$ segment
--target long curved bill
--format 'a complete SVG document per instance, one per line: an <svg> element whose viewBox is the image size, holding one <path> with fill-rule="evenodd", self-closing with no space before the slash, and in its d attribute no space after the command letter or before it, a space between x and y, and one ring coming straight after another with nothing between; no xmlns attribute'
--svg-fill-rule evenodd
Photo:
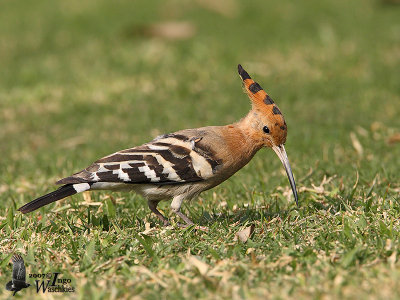
<svg viewBox="0 0 400 300"><path fill-rule="evenodd" d="M295 181L293 175L289 162L285 149L283 145L278 145L280 146L273 146L272 148L278 156L282 163L285 169L291 186L293 193L297 205L298 207L298 198Z"/></svg>

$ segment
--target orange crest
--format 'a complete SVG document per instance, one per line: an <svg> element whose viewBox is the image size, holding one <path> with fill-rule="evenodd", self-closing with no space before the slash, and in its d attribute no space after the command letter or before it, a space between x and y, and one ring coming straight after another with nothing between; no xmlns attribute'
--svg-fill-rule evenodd
<svg viewBox="0 0 400 300"><path fill-rule="evenodd" d="M238 72L240 76L243 81L245 90L250 99L252 103L252 111L259 115L260 121L267 125L271 130L271 135L273 139L276 144L284 144L286 140L287 126L283 116L281 112L277 106L271 98L263 89L258 83L251 79L249 75L243 68L239 63L238 68Z"/></svg>

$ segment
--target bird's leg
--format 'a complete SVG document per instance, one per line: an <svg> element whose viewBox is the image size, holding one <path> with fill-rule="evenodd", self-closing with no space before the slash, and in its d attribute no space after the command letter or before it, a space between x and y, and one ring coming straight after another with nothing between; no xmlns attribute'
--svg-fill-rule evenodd
<svg viewBox="0 0 400 300"><path fill-rule="evenodd" d="M177 215L183 220L184 220L186 224L182 225L178 225L181 227L186 227L190 226L194 224L187 216L183 214L180 210L183 200L184 200L182 196L177 196L173 198L173 200L171 204L171 208L173 212Z"/></svg>
<svg viewBox="0 0 400 300"><path fill-rule="evenodd" d="M157 206L160 201L148 201L148 205L151 211L160 219L164 226L168 226L170 224L167 218L165 218L161 212L157 209Z"/></svg>
<svg viewBox="0 0 400 300"><path fill-rule="evenodd" d="M178 216L186 222L186 224L178 224L179 227L185 228L189 226L194 225L194 223L184 214L180 211L176 211L178 212L175 212Z"/></svg>

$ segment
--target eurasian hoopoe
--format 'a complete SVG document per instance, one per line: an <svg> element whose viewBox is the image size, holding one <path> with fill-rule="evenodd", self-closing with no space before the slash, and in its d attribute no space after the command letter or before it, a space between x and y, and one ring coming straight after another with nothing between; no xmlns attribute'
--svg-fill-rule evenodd
<svg viewBox="0 0 400 300"><path fill-rule="evenodd" d="M171 209L189 225L194 223L180 211L183 200L190 199L198 195L203 191L213 188L227 179L247 164L261 147L269 147L273 149L284 165L297 204L298 201L295 183L284 146L287 134L287 126L283 116L274 102L258 83L254 82L242 66L238 64L238 72L244 84L245 89L252 103L252 109L245 117L236 123L224 126L213 126L184 130L159 136L150 142L136 147L120 151L100 159L85 169L69 177L60 180L56 183L64 185L57 190L34 200L19 208L22 213L28 213L48 204L74 194L90 190L133 190L147 198L149 208L165 225L169 223L157 208L158 203L163 200L172 198Z"/></svg>

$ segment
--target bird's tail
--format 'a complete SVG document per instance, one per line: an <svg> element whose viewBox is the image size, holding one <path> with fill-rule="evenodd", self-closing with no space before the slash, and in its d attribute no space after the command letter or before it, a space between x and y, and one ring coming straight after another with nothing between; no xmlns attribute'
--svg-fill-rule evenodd
<svg viewBox="0 0 400 300"><path fill-rule="evenodd" d="M80 192L82 192L90 189L90 183L79 183L77 184L69 184L62 186L57 190L42 196L26 204L17 210L25 214L33 211L43 206L62 199Z"/></svg>

